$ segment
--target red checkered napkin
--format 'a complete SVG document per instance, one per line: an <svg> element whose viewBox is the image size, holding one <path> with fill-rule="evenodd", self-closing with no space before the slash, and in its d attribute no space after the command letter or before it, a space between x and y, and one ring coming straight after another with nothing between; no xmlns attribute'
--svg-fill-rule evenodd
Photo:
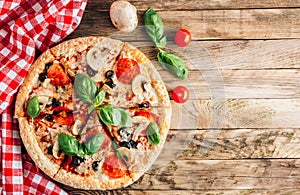
<svg viewBox="0 0 300 195"><path fill-rule="evenodd" d="M71 33L79 25L87 2L87 0L0 0L0 115L0 124L1 128L0 135L0 156L1 161L0 166L0 194L66 194L63 190L50 181L41 173L36 169L32 162L22 158L21 143L17 122L13 119L14 105L13 100L17 91L34 59L36 48L42 51L61 40Z"/></svg>

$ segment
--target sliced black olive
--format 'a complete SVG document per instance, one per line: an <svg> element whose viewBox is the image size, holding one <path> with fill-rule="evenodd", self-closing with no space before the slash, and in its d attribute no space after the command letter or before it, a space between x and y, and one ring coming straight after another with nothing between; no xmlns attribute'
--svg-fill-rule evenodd
<svg viewBox="0 0 300 195"><path fill-rule="evenodd" d="M99 161L94 161L92 164L92 166L93 170L97 171L99 168Z"/></svg>
<svg viewBox="0 0 300 195"><path fill-rule="evenodd" d="M93 70L89 65L87 68L87 74L92 77L98 72L94 70Z"/></svg>
<svg viewBox="0 0 300 195"><path fill-rule="evenodd" d="M45 118L46 120L50 122L53 121L53 116L51 115L47 115Z"/></svg>
<svg viewBox="0 0 300 195"><path fill-rule="evenodd" d="M131 140L129 142L132 148L137 148L138 142Z"/></svg>
<svg viewBox="0 0 300 195"><path fill-rule="evenodd" d="M149 108L149 104L146 102L144 103L138 104L138 107L141 108Z"/></svg>
<svg viewBox="0 0 300 195"><path fill-rule="evenodd" d="M112 78L114 75L114 71L113 70L109 70L105 72L105 77L108 78Z"/></svg>
<svg viewBox="0 0 300 195"><path fill-rule="evenodd" d="M62 105L61 104L56 98L52 98L52 103L53 107L57 107Z"/></svg>
<svg viewBox="0 0 300 195"><path fill-rule="evenodd" d="M114 84L113 80L110 78L108 78L105 83L107 85L111 88L113 88L117 85L115 84Z"/></svg>
<svg viewBox="0 0 300 195"><path fill-rule="evenodd" d="M47 154L52 155L53 155L53 147L54 146L50 145L47 150Z"/></svg>
<svg viewBox="0 0 300 195"><path fill-rule="evenodd" d="M124 141L120 143L120 147L125 147L129 149L131 148L131 146L129 142Z"/></svg>
<svg viewBox="0 0 300 195"><path fill-rule="evenodd" d="M52 64L52 62L50 62L45 65L45 70L48 71L48 70Z"/></svg>
<svg viewBox="0 0 300 195"><path fill-rule="evenodd" d="M48 74L43 73L39 74L39 80L42 82L46 81L44 80L47 79L47 75Z"/></svg>
<svg viewBox="0 0 300 195"><path fill-rule="evenodd" d="M73 156L72 159L72 165L75 166L79 166L82 161L83 163L84 159L81 158L76 156Z"/></svg>

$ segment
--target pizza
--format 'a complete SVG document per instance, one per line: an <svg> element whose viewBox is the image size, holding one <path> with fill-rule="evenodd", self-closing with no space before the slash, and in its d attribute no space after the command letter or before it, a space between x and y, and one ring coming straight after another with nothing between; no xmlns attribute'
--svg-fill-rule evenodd
<svg viewBox="0 0 300 195"><path fill-rule="evenodd" d="M130 185L149 169L159 154L166 139L170 124L171 112L170 100L164 83L158 72L148 58L136 48L129 44L121 41L103 37L83 37L69 40L49 49L39 56L30 68L26 77L18 92L15 107L15 116L18 120L21 138L28 153L35 163L42 171L55 180L75 188L101 190L120 188Z"/></svg>

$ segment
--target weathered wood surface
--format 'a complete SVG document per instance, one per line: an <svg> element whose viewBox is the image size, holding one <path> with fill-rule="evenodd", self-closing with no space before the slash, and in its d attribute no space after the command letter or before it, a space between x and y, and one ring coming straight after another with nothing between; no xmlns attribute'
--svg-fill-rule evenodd
<svg viewBox="0 0 300 195"><path fill-rule="evenodd" d="M143 25L142 15L148 7L154 7L161 16L166 26L168 40L167 49L182 56L186 61L190 71L189 79L184 81L178 80L162 69L156 59L156 52L142 26L132 33L119 33L111 24L108 10L113 0L105 1L90 0L79 28L68 39L83 36L97 35L106 36L130 42L135 45L151 59L163 77L169 91L177 85L184 85L190 89L190 99L186 104L180 105L172 102L173 110L171 129L164 148L154 165L145 175L132 185L126 188L112 191L85 191L61 186L71 194L207 194L244 195L269 194L300 194L300 81L300 40L290 38L300 38L300 0L258 0L254 1L244 0L196 0L155 0L130 0L138 8L139 26ZM193 41L188 47L178 48L172 40L176 29L182 27L191 30Z"/></svg>

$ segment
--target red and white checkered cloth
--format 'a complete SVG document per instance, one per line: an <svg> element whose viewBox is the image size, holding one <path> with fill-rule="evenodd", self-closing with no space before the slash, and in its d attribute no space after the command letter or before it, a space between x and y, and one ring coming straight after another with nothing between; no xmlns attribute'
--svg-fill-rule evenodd
<svg viewBox="0 0 300 195"><path fill-rule="evenodd" d="M14 100L17 90L27 73L27 71L34 59L36 48L43 51L55 43L59 42L68 35L73 32L80 22L88 0L1 0L0 3L0 127L1 125L0 137L0 194L67 194L64 191L46 177L33 165L31 161L23 157L18 125L15 119L13 119L14 105Z"/></svg>

